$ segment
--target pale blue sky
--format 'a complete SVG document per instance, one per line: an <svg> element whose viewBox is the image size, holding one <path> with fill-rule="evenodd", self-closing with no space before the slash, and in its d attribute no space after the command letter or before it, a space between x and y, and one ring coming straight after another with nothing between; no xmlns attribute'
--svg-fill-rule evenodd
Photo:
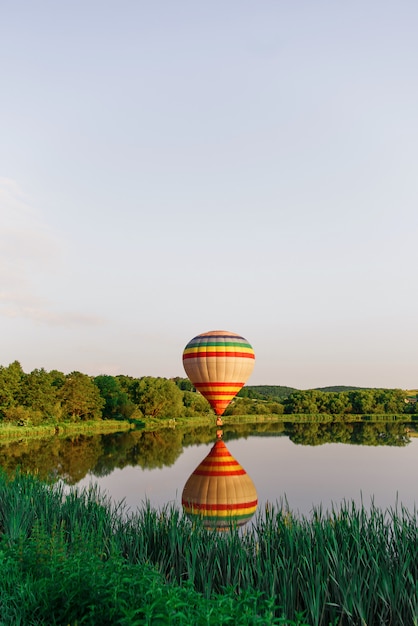
<svg viewBox="0 0 418 626"><path fill-rule="evenodd" d="M185 344L198 333L223 328L245 335L256 351L256 366L248 384L276 384L305 388L337 384L410 388L418 388L418 37L418 4L414 1L237 1L187 2L2 0L0 27L1 96L0 101L0 365L18 359L26 372L37 367L90 373L166 376L185 376L180 358Z"/></svg>

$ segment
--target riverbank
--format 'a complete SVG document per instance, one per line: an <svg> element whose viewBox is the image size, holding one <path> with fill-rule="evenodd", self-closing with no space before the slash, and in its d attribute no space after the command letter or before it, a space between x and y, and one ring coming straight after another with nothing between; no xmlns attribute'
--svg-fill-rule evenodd
<svg viewBox="0 0 418 626"><path fill-rule="evenodd" d="M65 437L122 432L133 430L142 430L146 432L153 432L163 429L187 428L192 429L202 427L217 428L214 414L207 414L190 417L179 417L175 419L159 419L145 418L141 421L137 420L98 420L41 424L34 426L21 426L0 422L0 443L15 440L38 438L44 438L54 436ZM371 422L397 423L414 424L416 416L404 414L372 414L362 415L344 414L340 415L320 414L250 414L246 415L223 416L223 427L243 424L272 423L292 423L296 424L313 423L348 423Z"/></svg>
<svg viewBox="0 0 418 626"><path fill-rule="evenodd" d="M94 420L96 421L74 422L50 423L33 426L20 426L0 423L0 442L3 441L17 440L29 438L42 438L54 436L69 437L75 435L83 434L87 435L112 433L122 431L128 431L137 428L137 424L128 421L114 420Z"/></svg>
<svg viewBox="0 0 418 626"><path fill-rule="evenodd" d="M50 437L55 435L66 437L84 434L88 435L124 432L131 430L142 430L146 432L152 432L163 429L210 427L216 428L215 417L212 413L195 417L181 417L174 419L160 419L146 418L142 421L136 420L102 420L71 422L50 423L33 426L21 426L0 422L0 441L7 441L25 439ZM223 419L225 425L232 424L282 421L281 416L273 415L249 415L245 416L232 416Z"/></svg>
<svg viewBox="0 0 418 626"><path fill-rule="evenodd" d="M95 488L65 494L62 486L43 483L34 476L17 474L10 480L0 474L0 562L6 575L0 579L0 602L2 609L2 623L38 626L45 623L123 625L131 624L216 625L235 623L246 625L279 624L313 626L376 624L416 624L418 601L418 564L415 558L415 548L418 542L417 512L360 508L349 502L327 514L316 508L309 517L297 517L284 506L267 507L252 524L239 531L233 528L226 532L206 531L198 522L192 523L173 506L155 510L145 504L133 514L124 515L123 505L111 505L108 499Z"/></svg>
<svg viewBox="0 0 418 626"><path fill-rule="evenodd" d="M223 426L250 423L347 423L372 422L388 422L411 423L417 421L418 416L407 414L334 414L320 413L304 414L257 414L227 415L222 417ZM216 428L216 417L212 414L189 417L180 417L175 419L161 420L148 418L144 418L143 424L142 428L147 431L180 426L194 427L197 426L207 426Z"/></svg>

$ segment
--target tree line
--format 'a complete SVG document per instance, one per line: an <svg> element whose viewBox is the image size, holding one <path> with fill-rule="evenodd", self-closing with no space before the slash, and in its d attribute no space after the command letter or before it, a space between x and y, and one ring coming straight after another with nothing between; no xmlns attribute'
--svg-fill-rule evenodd
<svg viewBox="0 0 418 626"><path fill-rule="evenodd" d="M240 393L236 403L228 408L226 412L238 414L242 412L250 413L254 412L261 413L305 414L352 415L400 414L418 414L418 404L415 397L411 397L402 389L376 389L354 388L346 391L298 390L284 387L264 386L246 388L244 393ZM289 393L284 392L288 389Z"/></svg>
<svg viewBox="0 0 418 626"><path fill-rule="evenodd" d="M352 391L334 392L326 392L315 390L298 391L291 394L284 402L285 413L325 413L333 415L342 414L387 414L412 413L416 411L417 405L405 400L408 400L405 391L398 389L361 389Z"/></svg>
<svg viewBox="0 0 418 626"><path fill-rule="evenodd" d="M190 417L212 413L209 404L195 389L189 379L177 377L171 379L146 376L138 378L125 375L104 375L92 376L76 371L66 374L57 370L47 371L42 368L25 373L17 360L7 366L0 366L0 421L24 425L36 425L47 422L100 420L99 419L140 419L144 418L173 419L181 416ZM357 389L339 392L328 392L317 390L300 391L278 386L279 396L271 386L260 386L253 389L242 390L241 397L237 397L227 409L225 414L329 414L333 415L418 413L417 403L405 402L407 392L397 389Z"/></svg>
<svg viewBox="0 0 418 626"><path fill-rule="evenodd" d="M0 421L23 425L38 425L45 422L80 421L107 419L175 418L179 416L190 416L210 412L210 406L202 396L192 391L191 383L181 385L174 379L147 377L136 378L123 375L99 375L94 377L77 371L65 374L57 370L36 369L26 374L17 360L6 367L0 365Z"/></svg>

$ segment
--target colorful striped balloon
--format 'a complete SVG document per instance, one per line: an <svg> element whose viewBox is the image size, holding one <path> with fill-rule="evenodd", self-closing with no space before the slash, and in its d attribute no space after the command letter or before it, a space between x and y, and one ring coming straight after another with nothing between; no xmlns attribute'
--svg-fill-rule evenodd
<svg viewBox="0 0 418 626"><path fill-rule="evenodd" d="M187 345L183 353L183 364L188 377L196 388L208 401L218 416L223 414L226 408L238 392L244 385L253 370L255 359L254 350L245 338L232 332L218 330L201 334L193 338Z"/></svg>
<svg viewBox="0 0 418 626"><path fill-rule="evenodd" d="M200 517L205 527L209 528L226 529L233 525L243 526L253 516L257 508L258 501L257 492L252 480L242 467L230 453L223 441L218 439L209 453L190 476L184 487L182 495L182 505L184 510L191 518Z"/></svg>

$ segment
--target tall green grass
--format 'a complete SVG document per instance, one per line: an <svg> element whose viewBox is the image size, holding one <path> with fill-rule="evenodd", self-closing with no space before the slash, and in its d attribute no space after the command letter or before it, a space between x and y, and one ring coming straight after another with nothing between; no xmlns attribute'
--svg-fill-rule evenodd
<svg viewBox="0 0 418 626"><path fill-rule="evenodd" d="M48 485L31 476L16 474L13 480L0 476L0 625L29 624L287 624L369 626L383 624L413 626L418 623L418 515L401 507L385 511L373 506L369 509L348 502L329 512L317 508L309 518L293 516L284 503L266 507L252 525L225 533L209 532L198 522L190 522L175 506L156 510L147 503L132 513L122 505L114 505L96 487L66 494L60 485Z"/></svg>

